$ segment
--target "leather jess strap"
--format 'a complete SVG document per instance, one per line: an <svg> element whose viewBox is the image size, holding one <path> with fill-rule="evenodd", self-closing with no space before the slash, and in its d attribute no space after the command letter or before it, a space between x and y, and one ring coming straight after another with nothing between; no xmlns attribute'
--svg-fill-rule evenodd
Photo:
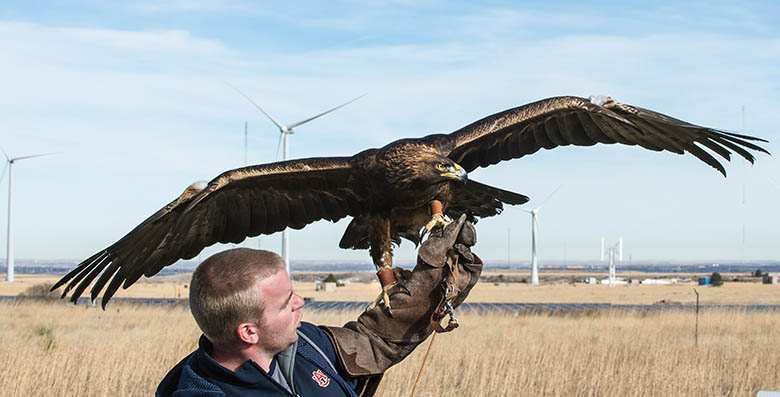
<svg viewBox="0 0 780 397"><path fill-rule="evenodd" d="M452 306L452 300L456 298L460 292L459 287L459 277L458 266L459 254L454 250L448 255L447 264L449 271L442 284L443 293L440 301L430 318L430 323L435 332L442 333L451 331L459 326L458 321L454 314L454 310ZM446 315L450 316L447 326L443 327L440 322Z"/></svg>
<svg viewBox="0 0 780 397"><path fill-rule="evenodd" d="M386 286L397 282L395 273L391 267L384 267L377 271L377 276L379 280L382 287L386 287Z"/></svg>

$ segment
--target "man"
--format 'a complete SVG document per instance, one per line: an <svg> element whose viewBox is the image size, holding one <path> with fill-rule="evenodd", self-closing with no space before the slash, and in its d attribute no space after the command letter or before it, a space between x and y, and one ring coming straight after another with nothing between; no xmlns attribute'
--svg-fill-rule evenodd
<svg viewBox="0 0 780 397"><path fill-rule="evenodd" d="M268 251L239 248L215 254L199 265L193 275L190 291L190 305L192 313L203 334L199 342L199 348L170 371L158 388L157 396L215 396L230 395L253 396L284 395L313 396L370 396L374 394L384 371L404 358L436 328L440 331L438 310L450 303L457 308L479 279L483 262L468 249L476 242L475 230L463 217L443 229L435 230L419 249L417 267L401 277L410 294L395 294L392 298L392 315L380 306L365 311L357 320L342 327L318 327L302 321L303 299L293 291L289 277L279 256ZM448 287L448 295L444 296L443 283Z"/></svg>

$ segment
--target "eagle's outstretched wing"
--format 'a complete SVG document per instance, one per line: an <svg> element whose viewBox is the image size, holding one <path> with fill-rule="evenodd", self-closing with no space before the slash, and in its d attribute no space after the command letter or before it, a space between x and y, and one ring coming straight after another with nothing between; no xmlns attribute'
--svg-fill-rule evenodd
<svg viewBox="0 0 780 397"><path fill-rule="evenodd" d="M194 258L202 249L215 243L239 243L247 237L273 233L289 227L299 229L310 223L322 219L336 221L349 215L355 216L363 213L368 197L368 184L362 171L352 167L349 157L339 158L313 158L246 167L225 172L205 185L190 187L179 197L150 217L118 241L84 261L55 284L52 290L66 284L62 297L72 290L71 300L75 302L92 282L91 295L93 301L110 280L101 301L104 307L120 286L127 288L143 275L151 276L180 259Z"/></svg>
<svg viewBox="0 0 780 397"><path fill-rule="evenodd" d="M762 139L694 125L650 110L619 103L607 97L588 99L576 97L556 97L543 100L488 116L448 135L430 136L431 140L450 158L469 172L477 168L534 153L541 148L550 149L560 146L572 145L589 146L598 143L617 143L640 146L655 151L665 150L679 154L690 153L725 175L724 167L707 149L728 160L733 151L752 163L755 157L746 149L769 153L751 141L767 142Z"/></svg>

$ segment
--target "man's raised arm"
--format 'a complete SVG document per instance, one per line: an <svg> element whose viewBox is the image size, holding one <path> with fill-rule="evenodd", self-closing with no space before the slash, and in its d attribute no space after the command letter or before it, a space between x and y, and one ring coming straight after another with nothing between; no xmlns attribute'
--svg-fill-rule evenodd
<svg viewBox="0 0 780 397"><path fill-rule="evenodd" d="M458 326L454 320L445 328L438 325L438 321L446 314L450 306L454 309L462 303L478 280L482 270L482 260L469 250L476 242L476 233L472 224L465 221L465 215L443 228L434 230L418 251L417 264L412 272L403 271L402 281L411 294L398 293L392 296L392 316L380 306L366 311L355 321L349 322L342 327L321 326L333 343L341 366L349 375L360 379L357 392L362 396L373 395L384 372L390 367L400 362L433 332L435 327L440 331L446 331Z"/></svg>

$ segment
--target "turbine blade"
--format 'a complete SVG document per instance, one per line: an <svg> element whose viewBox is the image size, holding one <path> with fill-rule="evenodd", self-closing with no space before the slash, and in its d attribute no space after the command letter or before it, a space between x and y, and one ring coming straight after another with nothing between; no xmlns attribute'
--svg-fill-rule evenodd
<svg viewBox="0 0 780 397"><path fill-rule="evenodd" d="M11 159L9 155L8 157L8 155L3 148L0 148L0 151L1 149L7 161L10 161Z"/></svg>
<svg viewBox="0 0 780 397"><path fill-rule="evenodd" d="M223 82L227 85L233 89L245 98L259 110L268 118L282 131L287 128L280 123L269 114L266 112L256 103L249 97L237 88L226 82Z"/></svg>
<svg viewBox="0 0 780 397"><path fill-rule="evenodd" d="M20 160L32 158L46 156L57 154L59 154L55 152L50 153L36 154L34 155L22 156L10 159L11 160L15 161Z"/></svg>
<svg viewBox="0 0 780 397"><path fill-rule="evenodd" d="M545 204L562 186L563 185L559 185L552 193L551 192L540 205L535 208L535 210L538 210L542 208Z"/></svg>
<svg viewBox="0 0 780 397"><path fill-rule="evenodd" d="M349 101L331 109L317 115L290 125L287 127L291 129L306 123L327 114L343 107L363 97L368 94L363 94Z"/></svg>
<svg viewBox="0 0 780 397"><path fill-rule="evenodd" d="M10 162L5 162L5 164L2 173L0 175L0 181L1 183L3 179L6 171L8 167L9 163Z"/></svg>
<svg viewBox="0 0 780 397"><path fill-rule="evenodd" d="M284 138L284 132L281 132L280 134L280 138L278 144L276 154L275 161L279 161L279 156L282 146L282 142Z"/></svg>

